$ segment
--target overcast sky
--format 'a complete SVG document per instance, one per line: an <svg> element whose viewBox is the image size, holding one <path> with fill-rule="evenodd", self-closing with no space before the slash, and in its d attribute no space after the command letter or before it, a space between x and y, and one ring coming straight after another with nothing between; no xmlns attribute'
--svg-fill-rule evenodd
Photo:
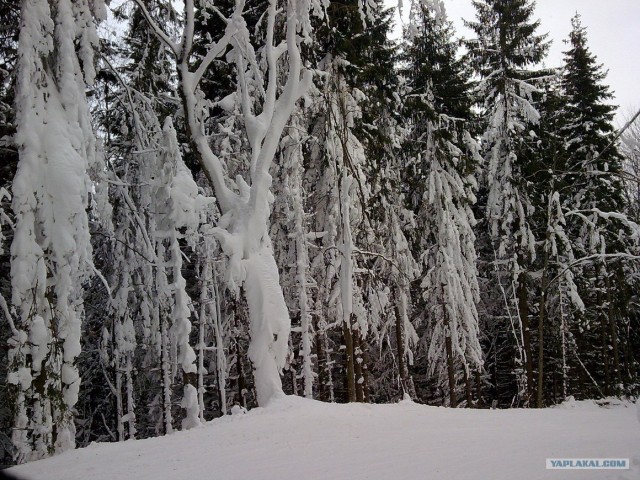
<svg viewBox="0 0 640 480"><path fill-rule="evenodd" d="M615 96L614 103L619 105L617 120L619 125L640 107L640 0L537 0L535 16L542 21L538 33L548 33L553 43L546 63L549 67L562 65L563 53L568 47L563 41L567 38L571 28L570 20L576 12L581 13L583 26L587 28L588 46L608 71L607 82ZM475 11L470 0L444 0L449 17L455 24L458 36L472 37L472 32L464 28L461 18L469 20L475 18ZM410 0L404 0L405 11L408 7ZM387 0L388 5L396 4L396 0Z"/></svg>

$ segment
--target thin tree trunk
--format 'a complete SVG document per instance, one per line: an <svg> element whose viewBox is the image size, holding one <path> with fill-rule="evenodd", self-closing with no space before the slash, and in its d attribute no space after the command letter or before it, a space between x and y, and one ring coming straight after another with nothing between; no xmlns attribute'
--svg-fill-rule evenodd
<svg viewBox="0 0 640 480"><path fill-rule="evenodd" d="M135 425L136 417L135 419L134 402L133 379L133 369L131 357L133 353L129 351L127 358L126 377L127 399L127 416L129 439L135 439L136 429Z"/></svg>
<svg viewBox="0 0 640 480"><path fill-rule="evenodd" d="M477 407L481 407L483 403L482 398L483 400L482 393L482 376L480 371L476 369L475 374L475 383L476 389Z"/></svg>
<svg viewBox="0 0 640 480"><path fill-rule="evenodd" d="M411 399L415 399L416 395L412 379L410 377L406 361L405 342L405 336L404 319L399 305L397 303L395 308L396 312L396 344L398 368L399 377L403 395L408 395ZM402 295L399 291L399 297Z"/></svg>
<svg viewBox="0 0 640 480"><path fill-rule="evenodd" d="M470 376L468 374L466 369L463 370L463 375L465 386L466 398L467 404L467 408L472 408L473 406L472 393L472 388Z"/></svg>
<svg viewBox="0 0 640 480"><path fill-rule="evenodd" d="M457 406L456 391L455 372L451 338L448 332L445 341L445 345L447 357L448 376L449 386L449 391L450 407L454 408Z"/></svg>
<svg viewBox="0 0 640 480"><path fill-rule="evenodd" d="M543 265L543 270L542 285L539 304L538 327L538 353L537 364L538 362L536 404L537 408L543 408L544 368L544 326L546 314L546 296L548 279L547 276L549 260L549 253L545 250ZM549 234L547 234L547 242L549 239Z"/></svg>
<svg viewBox="0 0 640 480"><path fill-rule="evenodd" d="M517 294L518 302L518 308L522 326L523 334L523 349L525 357L525 363L527 387L527 394L526 405L530 406L534 397L534 390L532 358L531 336L529 320L528 290L524 274L518 276Z"/></svg>
<svg viewBox="0 0 640 480"><path fill-rule="evenodd" d="M601 313L600 318L601 349L601 361L604 368L604 392L605 396L609 396L611 393L610 387L611 385L611 381L608 350L609 352L608 331L608 320L605 315ZM602 305L599 300L599 305Z"/></svg>
<svg viewBox="0 0 640 480"><path fill-rule="evenodd" d="M540 299L538 323L538 361L536 405L538 409L543 407L544 368L544 325L546 313L546 283L543 279L543 288Z"/></svg>
<svg viewBox="0 0 640 480"><path fill-rule="evenodd" d="M212 291L214 295L214 312L215 316L213 320L213 324L216 342L216 367L220 406L222 414L226 416L227 410L226 383L227 383L227 360L224 349L222 314L220 306L220 297L218 289L217 279L212 268L212 275L211 279L213 286Z"/></svg>
<svg viewBox="0 0 640 480"><path fill-rule="evenodd" d="M370 391L369 387L370 383L368 365L370 364L370 360L368 352L368 346L366 341L367 340L363 338L360 345L362 358L362 369L363 383L362 387L363 391L363 400L366 404L370 402Z"/></svg>
<svg viewBox="0 0 640 480"><path fill-rule="evenodd" d="M245 408L247 407L246 394L246 382L245 378L242 358L242 354L238 337L236 336L234 339L234 343L236 359L237 387L238 402L241 406ZM236 323L236 331L238 328L238 320L236 315L235 321Z"/></svg>
<svg viewBox="0 0 640 480"><path fill-rule="evenodd" d="M319 325L319 320L315 319L315 329L316 335L315 348L316 360L318 372L318 379L317 386L318 384L317 398L322 401L328 401L329 396L327 391L328 385L327 377L328 359L325 357L326 353L324 347L324 331L321 331Z"/></svg>
<svg viewBox="0 0 640 480"><path fill-rule="evenodd" d="M622 383L620 367L620 363L618 343L617 337L618 337L615 312L613 305L611 277L607 276L606 281L607 293L608 315L614 366L614 375L615 385L613 391L616 396L620 396L622 392L620 387Z"/></svg>
<svg viewBox="0 0 640 480"><path fill-rule="evenodd" d="M347 398L347 402L356 402L355 372L354 359L354 345L350 322L343 322L343 332L345 348L345 362Z"/></svg>
<svg viewBox="0 0 640 480"><path fill-rule="evenodd" d="M165 434L169 434L173 432L172 424L171 401L171 366L169 358L169 353L168 322L166 314L163 314L161 322L161 357L163 396L163 404L165 431Z"/></svg>
<svg viewBox="0 0 640 480"><path fill-rule="evenodd" d="M564 314L563 293L560 289L559 296L560 315L561 323L561 337L562 359L562 397L563 401L567 399L568 385L568 380L567 375L568 371L567 358L567 339L566 322Z"/></svg>
<svg viewBox="0 0 640 480"><path fill-rule="evenodd" d="M245 408L247 407L246 394L246 383L243 368L242 356L238 341L236 340L235 346L236 348L236 363L238 379L237 385L238 387L238 398L240 405Z"/></svg>
<svg viewBox="0 0 640 480"><path fill-rule="evenodd" d="M122 389L122 375L120 367L120 360L119 355L116 355L115 362L115 378L116 400L117 428L118 437L118 441L125 441L124 432L124 423L123 418L124 414L123 410Z"/></svg>
<svg viewBox="0 0 640 480"><path fill-rule="evenodd" d="M445 329L445 348L446 350L448 375L450 407L455 408L457 405L456 391L455 368L453 354L452 344L449 321L447 314L445 313L444 323Z"/></svg>
<svg viewBox="0 0 640 480"><path fill-rule="evenodd" d="M354 330L353 333L354 355L354 374L356 397L356 402L365 402L365 396L366 384L365 377L365 370L366 366L364 361L363 350L363 341L362 336L359 330Z"/></svg>
<svg viewBox="0 0 640 480"><path fill-rule="evenodd" d="M597 304L596 307L598 310L598 319L600 324L601 348L601 363L604 368L604 395L608 397L611 393L610 389L611 381L609 359L609 345L608 338L609 322L608 315L605 314L603 306L605 299L602 290L602 285L600 282L602 279L602 270L599 264L596 268L596 281L600 284L597 288L596 300Z"/></svg>

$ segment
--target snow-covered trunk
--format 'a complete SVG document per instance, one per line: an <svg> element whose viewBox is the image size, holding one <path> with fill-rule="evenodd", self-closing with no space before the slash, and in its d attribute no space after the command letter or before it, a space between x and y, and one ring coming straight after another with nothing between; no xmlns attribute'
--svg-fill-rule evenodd
<svg viewBox="0 0 640 480"><path fill-rule="evenodd" d="M160 311L158 304L156 315L158 315L160 336L159 346L160 360L161 380L162 388L161 399L163 418L164 433L169 434L173 432L172 399L172 361L170 349L169 324L169 320L167 312ZM168 288L166 277L163 269L157 269L156 274L156 284L160 292ZM164 258L164 249L161 243L157 248L157 258Z"/></svg>
<svg viewBox="0 0 640 480"><path fill-rule="evenodd" d="M255 384L259 405L265 405L269 400L283 395L279 372L284 365L288 350L289 318L279 282L279 276L271 245L267 244L259 251L252 255L244 261L247 276L244 285L250 316L250 330L251 340L248 352L249 357L253 363Z"/></svg>
<svg viewBox="0 0 640 480"><path fill-rule="evenodd" d="M127 357L126 368L126 380L127 402L127 416L129 439L135 439L136 431L134 403L133 374L132 354Z"/></svg>
<svg viewBox="0 0 640 480"><path fill-rule="evenodd" d="M297 262L296 263L297 273L298 299L301 327L301 339L302 343L301 354L303 360L302 371L302 375L304 382L304 396L308 398L313 398L313 387L315 376L313 370L312 343L312 320L307 292L307 277L306 272L309 267L309 260L307 250L306 237L303 235L298 235L296 241ZM298 232L302 232L302 217L304 213L301 202L296 209L296 228L299 228Z"/></svg>
<svg viewBox="0 0 640 480"><path fill-rule="evenodd" d="M315 325L315 355L318 367L318 399L332 403L335 401L334 385L333 380L332 367L333 363L331 359L326 320L317 315ZM316 311L323 312L322 300L323 296L319 295L316 302Z"/></svg>
<svg viewBox="0 0 640 480"><path fill-rule="evenodd" d="M562 291L560 288L558 293L559 297L560 322L561 344L562 372L562 384L563 400L567 399L568 388L567 387L568 382L567 345L567 341L566 336L567 328L564 310L564 296Z"/></svg>
<svg viewBox="0 0 640 480"><path fill-rule="evenodd" d="M339 248L341 255L339 277L343 329L346 349L346 368L348 397L350 402L356 401L356 386L354 336L358 332L354 332L352 317L353 311L353 239L351 233L351 221L350 217L351 205L351 200L349 192L353 179L349 174L343 174L340 185L340 212L342 227L342 236Z"/></svg>
<svg viewBox="0 0 640 480"><path fill-rule="evenodd" d="M197 368L197 386L198 396L199 418L201 422L205 422L204 413L205 406L204 401L205 388L204 381L204 375L207 373L204 364L204 357L206 349L205 340L205 330L208 323L207 310L207 303L211 301L208 296L211 289L208 283L212 282L210 273L211 267L210 259L207 255L203 260L205 265L201 270L201 274L202 282L200 288L200 308L198 321Z"/></svg>
<svg viewBox="0 0 640 480"><path fill-rule="evenodd" d="M395 323L397 357L399 378L402 391L404 397L408 396L412 399L416 399L416 393L413 378L409 375L409 371L407 363L409 357L408 352L408 343L406 328L410 324L407 312L408 308L407 294L403 287L401 286L397 288L396 312L396 325Z"/></svg>
<svg viewBox="0 0 640 480"><path fill-rule="evenodd" d="M225 337L225 328L221 308L221 298L218 285L218 280L216 272L212 265L210 265L211 269L207 272L210 274L211 291L212 297L210 301L210 310L212 317L212 324L215 341L215 349L216 355L215 359L216 369L216 376L219 394L220 408L223 415L227 414L227 395L226 397L227 371L228 366L225 348Z"/></svg>
<svg viewBox="0 0 640 480"><path fill-rule="evenodd" d="M283 190L276 192L276 202L280 201L285 217L284 234L281 239L285 262L292 265L289 281L295 285L287 299L288 303L298 314L300 322L300 346L292 346L292 350L299 349L299 355L302 360L301 376L303 381L303 395L308 398L312 398L315 379L312 350L313 342L313 320L310 305L311 300L309 291L314 282L309 277L310 266L307 215L305 211L305 193L303 185L304 169L304 154L302 148L305 141L300 132L304 130L306 126L303 120L304 111L297 112L291 123L291 127L282 142L283 160L280 183ZM294 368L294 394L297 394L296 373ZM294 255L290 254L291 238L295 239L293 246Z"/></svg>
<svg viewBox="0 0 640 480"><path fill-rule="evenodd" d="M452 333L446 306L444 309L444 317L443 321L445 342L445 346L447 369L449 401L449 407L455 408L457 405L456 380L455 369L455 361L452 342ZM445 284L442 289L446 289Z"/></svg>
<svg viewBox="0 0 640 480"><path fill-rule="evenodd" d="M117 426L118 441L125 441L124 430L124 414L123 410L122 387L122 373L120 366L121 359L117 348L114 353L115 375L115 388L116 404ZM116 339L114 339L114 343L116 343Z"/></svg>

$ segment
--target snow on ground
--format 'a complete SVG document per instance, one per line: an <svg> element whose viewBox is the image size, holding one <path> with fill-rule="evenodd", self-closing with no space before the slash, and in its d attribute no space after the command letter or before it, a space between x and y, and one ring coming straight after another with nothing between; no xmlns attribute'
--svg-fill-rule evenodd
<svg viewBox="0 0 640 480"><path fill-rule="evenodd" d="M640 479L640 415L634 405L620 402L605 408L593 402L571 402L556 408L541 410L482 410L437 408L404 402L395 405L327 404L295 397L287 397L245 414L223 417L190 431L178 432L166 437L106 444L94 444L86 448L67 452L55 457L12 468L10 472L24 479L108 480L119 479L149 480L210 479L230 480L289 479L420 479L471 480L600 479L625 480ZM630 458L631 470L545 470L545 458Z"/></svg>

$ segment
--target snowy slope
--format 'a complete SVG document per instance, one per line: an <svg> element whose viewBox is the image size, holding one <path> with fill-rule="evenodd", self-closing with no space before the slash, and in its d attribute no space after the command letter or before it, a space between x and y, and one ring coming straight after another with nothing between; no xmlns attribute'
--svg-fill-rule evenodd
<svg viewBox="0 0 640 480"><path fill-rule="evenodd" d="M631 404L621 404L605 409L590 402L577 402L546 410L457 410L423 406L407 402L394 405L326 404L297 397L288 397L243 415L227 416L190 431L177 432L167 437L96 445L11 469L11 473L27 479L107 480L120 479L150 480L203 479L443 479L461 480L606 479L640 479L640 412ZM544 470L547 457L611 457L631 459L631 470L565 471Z"/></svg>

